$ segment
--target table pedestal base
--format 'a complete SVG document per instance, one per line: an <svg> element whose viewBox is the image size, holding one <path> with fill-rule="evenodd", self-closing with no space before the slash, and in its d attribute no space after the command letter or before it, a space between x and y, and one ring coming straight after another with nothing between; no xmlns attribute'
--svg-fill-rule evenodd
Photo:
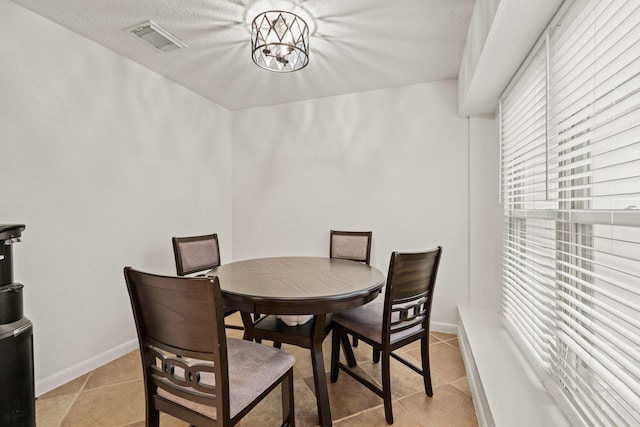
<svg viewBox="0 0 640 427"><path fill-rule="evenodd" d="M332 425L326 377L322 347L322 343L331 330L330 323L330 315L321 314L314 316L313 320L297 326L288 326L274 315L264 316L254 322L250 314L243 312L241 314L245 330L244 339L257 341L268 340L278 343L285 343L305 348L310 349L319 420L321 426L328 427ZM349 366L355 366L356 362L350 345L343 345Z"/></svg>

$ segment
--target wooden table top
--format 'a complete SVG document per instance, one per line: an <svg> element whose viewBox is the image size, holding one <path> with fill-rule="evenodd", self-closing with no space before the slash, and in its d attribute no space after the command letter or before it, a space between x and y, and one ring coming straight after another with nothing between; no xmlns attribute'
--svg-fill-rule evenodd
<svg viewBox="0 0 640 427"><path fill-rule="evenodd" d="M222 265L212 270L207 274L218 276L225 299L225 303L243 311L255 311L266 314L323 314L355 307L374 299L384 284L384 276L378 269L359 262L321 257L275 257L240 261Z"/></svg>

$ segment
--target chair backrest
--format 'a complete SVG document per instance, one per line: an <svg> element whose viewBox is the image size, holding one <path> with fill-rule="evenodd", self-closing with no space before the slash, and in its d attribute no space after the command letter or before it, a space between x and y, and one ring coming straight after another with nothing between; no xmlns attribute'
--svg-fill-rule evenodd
<svg viewBox="0 0 640 427"><path fill-rule="evenodd" d="M392 252L385 293L385 301L383 325L383 341L389 342L390 336L411 329L411 335L418 333L429 333L429 325L435 285L442 250L439 246L429 251L417 253L406 253Z"/></svg>
<svg viewBox="0 0 640 427"><path fill-rule="evenodd" d="M362 232L358 231L339 231L331 230L330 235L330 258L339 258L363 262L369 265L370 260L372 233L371 231Z"/></svg>
<svg viewBox="0 0 640 427"><path fill-rule="evenodd" d="M205 271L220 266L220 254L217 233L208 235L187 237L172 237L177 274L181 276L193 273Z"/></svg>
<svg viewBox="0 0 640 427"><path fill-rule="evenodd" d="M218 421L228 419L230 413L227 350L220 287L217 277L201 278L168 277L145 273L126 267L124 273L131 301L142 356L146 403L151 406L159 388L190 401L215 408Z"/></svg>

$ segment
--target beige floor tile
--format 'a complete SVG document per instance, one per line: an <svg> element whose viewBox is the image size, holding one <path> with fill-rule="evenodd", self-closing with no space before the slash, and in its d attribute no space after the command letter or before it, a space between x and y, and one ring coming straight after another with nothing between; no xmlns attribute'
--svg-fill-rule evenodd
<svg viewBox="0 0 640 427"><path fill-rule="evenodd" d="M363 361L372 360L372 348L369 344L359 341L357 348L352 346L352 348L355 357L358 362ZM344 353L341 349L341 361L344 362L345 360ZM351 338L349 341L352 342ZM341 348L342 350L342 345Z"/></svg>
<svg viewBox="0 0 640 427"><path fill-rule="evenodd" d="M85 384L91 373L88 373L69 382L38 397L38 400L43 400L68 394L75 394L80 392L83 388Z"/></svg>
<svg viewBox="0 0 640 427"><path fill-rule="evenodd" d="M381 404L381 398L377 395L344 372L340 372L337 383L331 383L328 372L327 377L330 406L332 415L332 419L340 419L376 406ZM367 373L358 366L353 369L359 374L371 381L374 381ZM309 376L306 380L308 386L313 389L313 378Z"/></svg>
<svg viewBox="0 0 640 427"><path fill-rule="evenodd" d="M99 427L103 426L108 427L129 425L144 420L145 415L144 406L144 389L142 381L133 381L86 391L80 394L60 425L62 427Z"/></svg>
<svg viewBox="0 0 640 427"><path fill-rule="evenodd" d="M401 399L400 404L410 411L415 419L419 421L420 425L432 427L471 427L478 426L473 404L471 397L451 385L446 385L435 390L432 398L420 393Z"/></svg>
<svg viewBox="0 0 640 427"><path fill-rule="evenodd" d="M436 388L444 386L449 384L449 382L447 381L442 377L432 371L431 373L432 381L432 387L435 391Z"/></svg>
<svg viewBox="0 0 640 427"><path fill-rule="evenodd" d="M183 421L166 414L161 414L160 423L161 427L188 427L190 424Z"/></svg>
<svg viewBox="0 0 640 427"><path fill-rule="evenodd" d="M455 348L459 350L460 349L459 342L457 338L453 338L455 339L452 339L444 341L446 344L450 345Z"/></svg>
<svg viewBox="0 0 640 427"><path fill-rule="evenodd" d="M398 361L392 358L390 362L391 388L392 396L398 398L414 394L421 391L424 393L424 386L422 376L415 372ZM382 383L381 363L373 363L370 359L369 361L358 364L379 385L383 384Z"/></svg>
<svg viewBox="0 0 640 427"><path fill-rule="evenodd" d="M430 333L429 338L429 344L434 344L440 342L441 340L435 335L433 335L438 333ZM412 344L417 345L419 346L419 342L417 342Z"/></svg>
<svg viewBox="0 0 640 427"><path fill-rule="evenodd" d="M432 332L434 331L430 332L431 335L439 339L444 341L458 337L454 334L450 334L438 332Z"/></svg>
<svg viewBox="0 0 640 427"><path fill-rule="evenodd" d="M38 427L144 427L144 398L139 353L135 351L41 396L36 402ZM473 426L477 424L462 360L455 335L433 333L430 337L431 370L435 398L428 398L425 394L420 376L394 359L391 363L393 405L395 426ZM381 398L343 372L335 385L329 381L331 337L327 336L323 344L324 362L328 384L330 403L335 426L386 426ZM309 350L285 345L284 349L297 357L294 373L296 424L300 427L314 427L318 425L317 410ZM281 399L279 386L241 421L240 427L279 425L281 418ZM361 342L354 351L358 364L357 371L375 382L380 382L380 365L371 363L371 346ZM411 359L419 366L420 356L419 341L404 347L397 352ZM187 427L188 424L162 413L161 427ZM240 338L243 332L227 328L227 335Z"/></svg>
<svg viewBox="0 0 640 427"><path fill-rule="evenodd" d="M233 314L225 317L225 325L233 325L242 326L243 324L239 311ZM239 338L241 339L243 335L243 330L227 328L225 329L227 337Z"/></svg>
<svg viewBox="0 0 640 427"><path fill-rule="evenodd" d="M430 356L431 372L441 377L448 382L453 382L466 375L460 351L445 343L438 343L430 346ZM412 350L408 353L415 358L419 358L420 354L419 350Z"/></svg>
<svg viewBox="0 0 640 427"><path fill-rule="evenodd" d="M281 348L296 357L295 369L305 378L313 375L313 373L310 349L284 344ZM325 371L330 371L331 353L331 337L330 335L323 341L323 359ZM267 345L271 345L271 343L267 343Z"/></svg>
<svg viewBox="0 0 640 427"><path fill-rule="evenodd" d="M43 399L38 399L36 402L36 422L38 427L55 427L59 425L78 395L74 393L67 393Z"/></svg>
<svg viewBox="0 0 640 427"><path fill-rule="evenodd" d="M335 422L334 425L337 427L388 427L385 417L384 407L381 405L375 408L367 410L357 414ZM413 417L411 413L398 402L394 400L392 404L393 417L394 421L393 427L414 427L419 425L418 421Z"/></svg>
<svg viewBox="0 0 640 427"><path fill-rule="evenodd" d="M282 421L281 402L281 388L279 386L241 420L238 426L242 427L261 426L273 426L280 425ZM315 397L303 379L294 379L294 398L296 426L301 427L313 427L318 424L317 409Z"/></svg>
<svg viewBox="0 0 640 427"><path fill-rule="evenodd" d="M189 427L189 424L185 422L173 417L166 414L162 413L160 417L160 427ZM140 421L133 423L122 427L145 427L146 425L145 421Z"/></svg>
<svg viewBox="0 0 640 427"><path fill-rule="evenodd" d="M92 372L87 381L85 386L85 390L95 389L101 387L134 381L142 381L142 368L139 350L135 350L117 359L112 362L101 367Z"/></svg>
<svg viewBox="0 0 640 427"><path fill-rule="evenodd" d="M471 396L471 394L470 387L468 382L468 378L465 376L451 383L453 386L462 391L466 394L470 396Z"/></svg>
<svg viewBox="0 0 640 427"><path fill-rule="evenodd" d="M226 328L225 331L227 338L230 338L243 339L244 330L232 329Z"/></svg>
<svg viewBox="0 0 640 427"><path fill-rule="evenodd" d="M314 392L308 385L307 381L303 379L303 380L294 381L295 407L295 411L296 425L300 427L311 427L319 425L318 413L317 408L317 403Z"/></svg>

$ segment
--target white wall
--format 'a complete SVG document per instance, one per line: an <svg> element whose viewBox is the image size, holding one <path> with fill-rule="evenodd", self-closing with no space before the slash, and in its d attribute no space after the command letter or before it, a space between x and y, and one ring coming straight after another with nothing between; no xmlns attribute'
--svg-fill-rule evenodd
<svg viewBox="0 0 640 427"><path fill-rule="evenodd" d="M488 309L498 312L500 306L501 256L502 226L502 211L499 202L499 181L500 177L499 150L499 125L497 117L471 117L470 122L470 161L469 165L470 185L470 243L469 247L470 255L470 286L469 305L473 307Z"/></svg>
<svg viewBox="0 0 640 427"><path fill-rule="evenodd" d="M493 307L497 305L497 246L490 250L487 241L495 238L497 193L497 126L495 120L457 117L456 81L438 82L235 112L229 112L122 57L6 0L0 0L0 35L11 42L0 46L0 223L26 223L24 242L15 246L15 280L25 284L25 313L35 324L36 387L39 395L136 347L135 331L122 273L125 264L162 274L175 272L169 237L215 231L220 235L223 262L254 257L295 254L326 256L330 229L368 229L374 232L372 264L386 273L392 250L412 251L442 245L444 250L432 322L435 328L455 327L457 304Z"/></svg>
<svg viewBox="0 0 640 427"><path fill-rule="evenodd" d="M231 147L229 112L122 57L8 1L0 0L0 94L0 223L26 223L23 242L14 246L15 281L24 283L25 315L34 322L36 385L38 395L136 347L135 330L122 271L125 265L160 273L175 273L170 236L219 232L223 262L231 261Z"/></svg>
<svg viewBox="0 0 640 427"><path fill-rule="evenodd" d="M240 111L233 114L233 259L296 254L326 256L329 252L329 229L373 230L372 265L386 273L391 252L421 250L442 244L443 254L432 318L434 324L452 325L456 323L456 305L469 303L469 171L468 120L457 116L457 92L455 80L368 92Z"/></svg>

